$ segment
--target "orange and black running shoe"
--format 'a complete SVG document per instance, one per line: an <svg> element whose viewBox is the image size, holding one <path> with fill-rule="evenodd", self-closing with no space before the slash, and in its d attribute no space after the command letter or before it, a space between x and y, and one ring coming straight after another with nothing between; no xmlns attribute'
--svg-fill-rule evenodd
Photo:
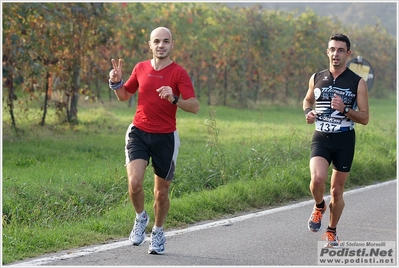
<svg viewBox="0 0 399 268"><path fill-rule="evenodd" d="M336 232L326 231L324 235L323 234L322 239L327 241L324 246L325 247L334 248L338 248L340 240L339 240L337 235Z"/></svg>
<svg viewBox="0 0 399 268"><path fill-rule="evenodd" d="M325 204L324 208L317 208L316 205L314 207L311 215L308 222L308 229L312 232L317 232L321 229L322 225L322 217L324 213L326 210L327 206Z"/></svg>

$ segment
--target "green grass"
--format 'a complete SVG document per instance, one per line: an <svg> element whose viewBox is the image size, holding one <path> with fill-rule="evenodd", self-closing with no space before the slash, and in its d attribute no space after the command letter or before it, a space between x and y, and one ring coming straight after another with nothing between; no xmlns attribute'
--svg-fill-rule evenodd
<svg viewBox="0 0 399 268"><path fill-rule="evenodd" d="M82 103L79 112L79 124L73 127L57 124L57 118L49 113L46 127L38 127L38 115L31 111L25 116L19 116L18 126L24 131L18 136L10 130L8 113L3 110L3 173L2 184L3 264L51 252L127 237L131 230L134 212L127 195L126 171L124 165L124 133L134 114L134 109L126 107L126 103L113 102L106 105ZM195 115L179 111L177 120L181 143L175 178L171 188L171 207L165 225L166 229L181 228L200 221L222 218L226 215L256 210L310 197L308 164L311 138L315 125L306 125L300 105L289 107L267 107L249 110L237 110L225 107L213 107L202 104L200 113ZM370 123L366 126L356 125L357 145L353 167L347 184L347 188L393 179L396 175L396 99L387 100L370 99ZM152 202L153 174L149 165L145 180L146 208L153 220Z"/></svg>

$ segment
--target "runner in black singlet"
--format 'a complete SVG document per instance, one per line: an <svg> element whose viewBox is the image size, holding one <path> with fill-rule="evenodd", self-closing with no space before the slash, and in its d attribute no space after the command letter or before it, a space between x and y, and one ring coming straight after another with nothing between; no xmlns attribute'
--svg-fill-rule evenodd
<svg viewBox="0 0 399 268"><path fill-rule="evenodd" d="M310 163L309 164L311 176L310 189L315 201L312 213L308 222L308 229L313 232L321 231L321 219L327 208L324 197L329 166L332 164L333 169L331 179L331 185L330 215L329 224L323 237L327 242L326 247L338 247L339 243L336 228L345 204L343 198L344 186L350 171L355 151L355 123L366 125L369 120L368 93L367 84L362 78L346 67L346 62L351 54L349 38L342 34L335 34L330 37L328 44L327 53L330 63L328 69L313 74L309 80L309 88L303 102L303 107L308 125L315 123L315 130L312 138Z"/></svg>

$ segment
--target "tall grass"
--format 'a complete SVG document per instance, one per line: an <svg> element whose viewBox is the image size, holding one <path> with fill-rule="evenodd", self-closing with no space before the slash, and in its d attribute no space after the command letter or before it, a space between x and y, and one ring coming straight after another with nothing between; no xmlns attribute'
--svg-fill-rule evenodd
<svg viewBox="0 0 399 268"><path fill-rule="evenodd" d="M126 107L126 103L113 103L101 104L87 104L79 110L80 123L73 127L57 124L55 116L49 115L48 126L42 127L32 123L33 116L25 116L30 119L17 122L24 131L18 137L10 130L9 123L3 110L3 175L2 184L3 264L50 252L127 237L132 227L134 212L127 196L126 172L124 165L124 133L134 114L134 109ZM198 115L178 111L178 126L181 142L175 178L170 191L171 207L165 226L167 228L179 228L200 221L220 218L227 214L232 214L259 209L309 197L309 165L310 141L315 125L306 125L300 105L289 107L270 107L248 110L236 110L231 108L207 106L203 104ZM356 125L357 145L353 167L347 184L347 188L393 179L396 174L396 99L384 100L370 99L370 122L368 126ZM146 208L153 220L152 203L153 175L150 164L145 179Z"/></svg>

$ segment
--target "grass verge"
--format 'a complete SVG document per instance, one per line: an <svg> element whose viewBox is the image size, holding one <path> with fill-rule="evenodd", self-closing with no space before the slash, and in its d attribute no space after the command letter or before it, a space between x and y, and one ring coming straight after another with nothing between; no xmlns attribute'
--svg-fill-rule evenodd
<svg viewBox="0 0 399 268"><path fill-rule="evenodd" d="M48 126L42 127L32 123L32 115L25 121L21 120L17 123L24 131L18 136L10 131L8 119L3 117L3 147L2 212L3 264L48 253L127 237L131 230L134 217L133 209L127 197L126 173L124 166L124 133L134 114L134 109L126 108L126 103L108 103L102 106L98 104L86 104L79 112L80 123L73 127L57 124L55 118L49 115ZM226 215L256 210L310 197L308 165L311 136L315 126L306 124L300 107L268 107L263 109L243 110L203 105L198 116L178 111L178 128L181 140L181 146L177 164L176 176L171 188L171 208L165 225L167 229L181 228L197 222L222 218ZM347 184L347 188L393 179L396 175L396 101L370 99L370 123L366 126L356 125L357 145L353 167ZM152 206L153 175L149 165L145 180L146 208L153 221Z"/></svg>

